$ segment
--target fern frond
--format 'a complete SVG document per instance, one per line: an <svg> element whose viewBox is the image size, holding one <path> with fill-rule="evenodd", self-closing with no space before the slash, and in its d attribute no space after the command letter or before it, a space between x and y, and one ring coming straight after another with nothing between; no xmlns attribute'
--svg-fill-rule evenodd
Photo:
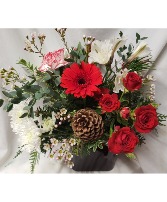
<svg viewBox="0 0 167 202"><path fill-rule="evenodd" d="M31 174L33 174L35 169L35 167L38 163L40 158L40 156L39 152L35 151L32 151L30 154L30 159L29 157L30 163L30 168Z"/></svg>

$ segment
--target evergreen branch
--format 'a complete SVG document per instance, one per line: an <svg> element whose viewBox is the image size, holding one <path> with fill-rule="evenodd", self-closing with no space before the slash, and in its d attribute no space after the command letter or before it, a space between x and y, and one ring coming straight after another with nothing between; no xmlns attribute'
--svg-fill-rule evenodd
<svg viewBox="0 0 167 202"><path fill-rule="evenodd" d="M161 122L166 121L167 117L167 115L162 114L158 113L157 114L160 127L161 126L167 126Z"/></svg>
<svg viewBox="0 0 167 202"><path fill-rule="evenodd" d="M35 167L38 163L40 158L40 154L36 151L32 151L30 154L30 159L29 157L30 163L31 174L33 174L35 169Z"/></svg>

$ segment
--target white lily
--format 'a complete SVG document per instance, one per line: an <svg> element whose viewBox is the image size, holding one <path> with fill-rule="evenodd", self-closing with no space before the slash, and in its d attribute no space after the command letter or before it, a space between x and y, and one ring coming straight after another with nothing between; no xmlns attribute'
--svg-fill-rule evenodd
<svg viewBox="0 0 167 202"><path fill-rule="evenodd" d="M119 49L119 48L124 46L127 39L126 37L122 37L120 38L113 38L112 41L113 46L113 50L112 54L114 54L115 51Z"/></svg>
<svg viewBox="0 0 167 202"><path fill-rule="evenodd" d="M123 93L125 86L124 88L123 82L123 78L125 78L129 71L126 67L125 69L120 72L116 73L116 77L114 82L115 86L113 90L113 92L118 93L120 92L118 91L122 91Z"/></svg>
<svg viewBox="0 0 167 202"><path fill-rule="evenodd" d="M107 64L111 56L113 48L113 44L112 44L111 40L100 41L96 40L92 42L91 48L91 52L89 53L89 57L88 59L89 63L96 62L100 64Z"/></svg>
<svg viewBox="0 0 167 202"><path fill-rule="evenodd" d="M140 42L139 44L132 54L128 59L128 63L129 62L133 60L137 57L145 57L149 55L151 51L146 42L144 41Z"/></svg>

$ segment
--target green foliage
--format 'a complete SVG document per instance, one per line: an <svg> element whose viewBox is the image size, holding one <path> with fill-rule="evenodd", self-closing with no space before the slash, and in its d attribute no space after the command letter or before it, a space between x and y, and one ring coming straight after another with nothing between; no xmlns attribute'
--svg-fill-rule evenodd
<svg viewBox="0 0 167 202"><path fill-rule="evenodd" d="M144 40L148 38L149 37L144 37L140 38L142 37L137 33L136 34L136 42L137 44L140 40Z"/></svg>
<svg viewBox="0 0 167 202"><path fill-rule="evenodd" d="M167 117L167 115L161 114L162 113L157 113L159 124L159 125L163 126L167 126L161 122L163 122L166 121Z"/></svg>
<svg viewBox="0 0 167 202"><path fill-rule="evenodd" d="M29 159L30 163L30 167L31 173L34 173L35 167L38 163L40 158L40 154L36 151L32 151L30 154L30 158Z"/></svg>
<svg viewBox="0 0 167 202"><path fill-rule="evenodd" d="M82 62L80 61L85 61L86 57L86 53L84 48L82 46L80 42L79 43L76 50L73 49L70 53L71 56L70 60L79 64ZM66 59L66 61L68 60L70 59Z"/></svg>
<svg viewBox="0 0 167 202"><path fill-rule="evenodd" d="M3 99L0 99L0 107L3 105L4 101Z"/></svg>
<svg viewBox="0 0 167 202"><path fill-rule="evenodd" d="M2 92L6 97L10 98L14 98L16 97L12 94L6 91L2 91Z"/></svg>
<svg viewBox="0 0 167 202"><path fill-rule="evenodd" d="M119 33L120 37L124 36L123 35L123 32L121 30Z"/></svg>
<svg viewBox="0 0 167 202"><path fill-rule="evenodd" d="M138 146L142 146L140 145L145 144L145 140L146 140L144 136L137 132L136 131L136 135L138 136L139 141Z"/></svg>
<svg viewBox="0 0 167 202"><path fill-rule="evenodd" d="M21 59L17 64L23 65L24 68L30 72L34 72L34 68L32 64L30 64L30 62L25 61L27 60Z"/></svg>
<svg viewBox="0 0 167 202"><path fill-rule="evenodd" d="M135 59L127 65L127 68L130 69L131 72L137 71L135 72L140 72L151 69L152 67L153 69L153 63L150 59L149 57L144 57L142 58L137 58Z"/></svg>
<svg viewBox="0 0 167 202"><path fill-rule="evenodd" d="M127 157L130 159L136 159L136 157L134 153L129 153L125 154L126 156Z"/></svg>
<svg viewBox="0 0 167 202"><path fill-rule="evenodd" d="M137 44L140 39L140 36L137 32L136 35L136 42Z"/></svg>
<svg viewBox="0 0 167 202"><path fill-rule="evenodd" d="M18 150L16 154L13 158L14 159L18 157L19 155L23 153L23 150L21 149L23 149L25 145L21 145L23 146L18 147Z"/></svg>
<svg viewBox="0 0 167 202"><path fill-rule="evenodd" d="M13 107L13 104L9 102L9 103L6 104L3 109L7 112L11 111Z"/></svg>

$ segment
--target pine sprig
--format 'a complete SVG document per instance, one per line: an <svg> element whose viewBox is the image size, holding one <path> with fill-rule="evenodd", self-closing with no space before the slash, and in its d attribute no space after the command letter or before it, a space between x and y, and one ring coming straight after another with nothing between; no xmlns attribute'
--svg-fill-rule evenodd
<svg viewBox="0 0 167 202"><path fill-rule="evenodd" d="M38 163L40 158L40 154L36 151L32 151L30 154L30 159L29 157L30 162L30 166L31 174L33 174L35 169L35 167Z"/></svg>
<svg viewBox="0 0 167 202"><path fill-rule="evenodd" d="M161 122L163 122L166 121L167 117L167 115L162 114L158 113L157 113L159 124L159 125L163 126L167 126Z"/></svg>

